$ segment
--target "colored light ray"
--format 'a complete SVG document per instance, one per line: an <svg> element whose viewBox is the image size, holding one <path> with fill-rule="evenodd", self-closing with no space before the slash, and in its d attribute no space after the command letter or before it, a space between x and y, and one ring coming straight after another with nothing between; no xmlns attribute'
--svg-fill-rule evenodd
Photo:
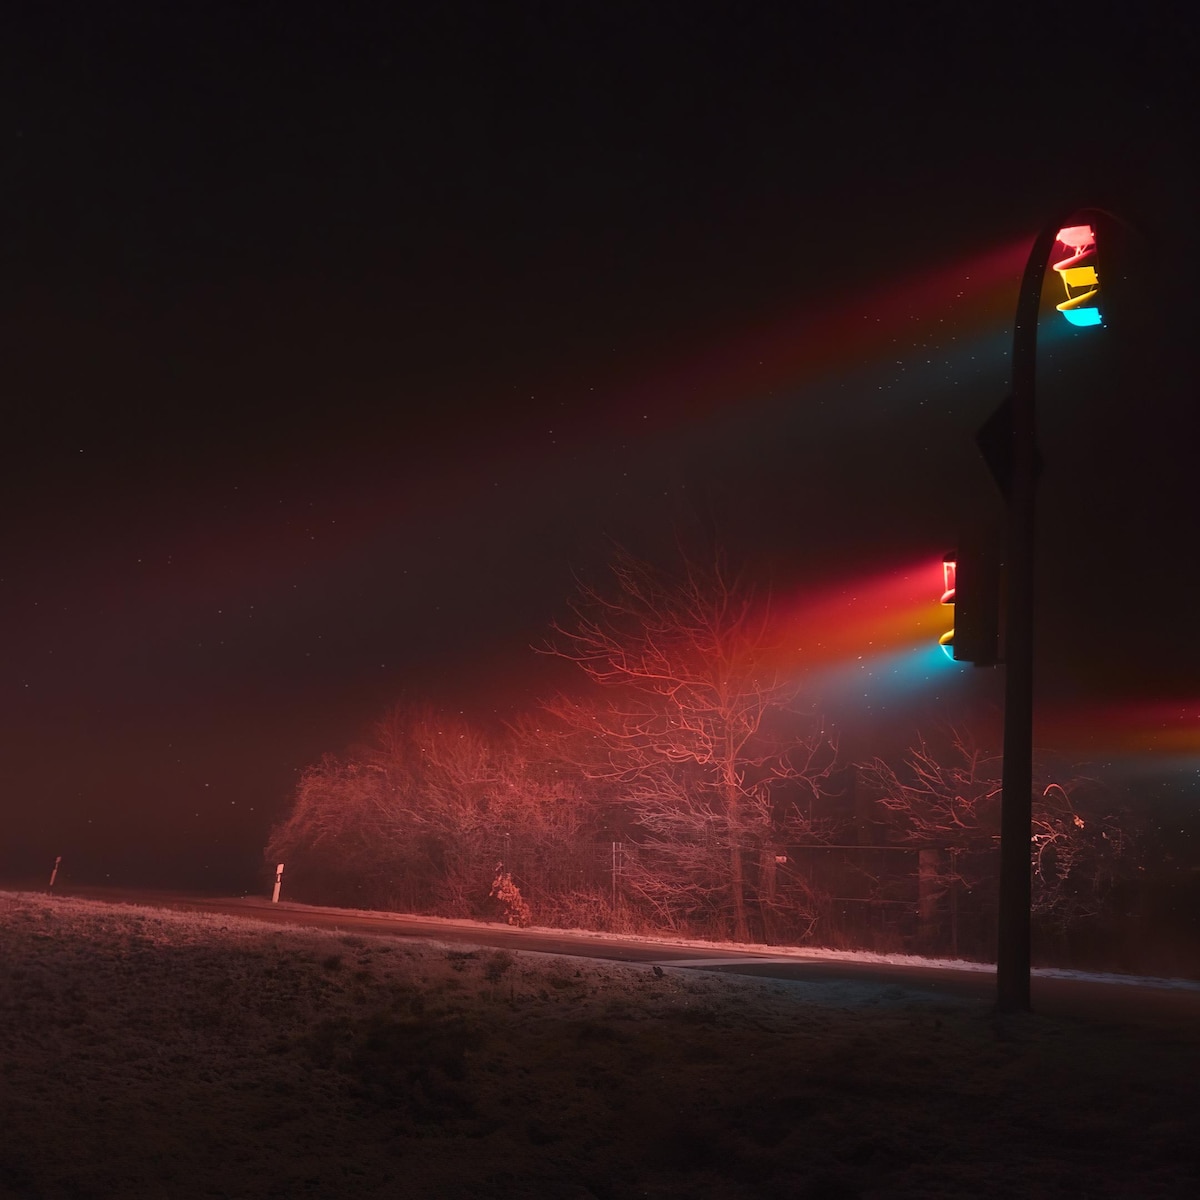
<svg viewBox="0 0 1200 1200"><path fill-rule="evenodd" d="M1126 758L1157 760L1166 763L1173 761L1181 765L1193 760L1200 766L1200 698L1184 699L1132 699L1119 703L1079 707L1049 715L1045 723L1048 737L1059 745L1093 754L1103 753Z"/></svg>
<svg viewBox="0 0 1200 1200"><path fill-rule="evenodd" d="M635 408L652 423L677 416L665 399L673 396L685 399L688 419L701 418L732 403L742 405L765 395L814 384L824 377L894 357L899 333L910 338L927 321L929 331L953 319L957 347L979 331L1008 327L1029 245L1023 241L999 246L866 291L831 298L828 302L782 313L753 328L735 330L697 352L691 347L682 361L665 362L647 371L616 403Z"/></svg>
<svg viewBox="0 0 1200 1200"><path fill-rule="evenodd" d="M910 705L919 698L935 695L942 699L947 686L954 687L962 680L970 678L969 673L952 668L961 664L949 664L936 645L922 642L902 648L868 653L851 660L827 664L801 675L804 690L818 699L827 710L880 709L899 704ZM914 710L905 709L910 717Z"/></svg>
<svg viewBox="0 0 1200 1200"><path fill-rule="evenodd" d="M931 703L940 708L965 697L973 673L941 653L937 634L945 625L946 610L940 603L939 583L945 583L942 557L927 556L872 576L846 580L817 591L807 590L775 605L775 618L782 635L778 667L799 685L804 702L815 704L835 722L886 719L889 723L919 721Z"/></svg>
<svg viewBox="0 0 1200 1200"><path fill-rule="evenodd" d="M777 314L753 327L733 330L696 351L693 339L681 361L668 353L605 402L611 407L637 407L649 427L681 416L668 397L687 396L686 420L697 420L719 406L740 406L772 389L803 386L826 373L859 368L873 357L894 356L897 331L913 319L942 323L952 317L957 334L955 354L976 354L978 347L969 338L1007 329L1028 247L1022 240L993 246L910 277L881 282L875 288ZM264 590L290 591L296 574L293 564L273 571L281 556L262 552L278 542L276 489L264 486L261 509L243 517L234 531L208 527L174 557L178 564L160 582L181 600L209 604L208 591L222 591L230 570L212 571L211 557L234 558L242 571ZM397 512L408 509L416 492L436 489L441 507L467 511L480 501L478 463L467 461L455 467L437 463L399 487L395 479L375 483L356 474L337 480L329 499L352 511L353 529L340 528L335 554L339 560L353 558L354 542L371 562L378 553L377 536L393 537ZM316 576L328 568L305 538L306 564ZM513 448L488 443L488 457ZM181 578L184 563L197 563L189 578ZM231 548L223 533L238 543Z"/></svg>
<svg viewBox="0 0 1200 1200"><path fill-rule="evenodd" d="M783 662L790 668L801 669L844 663L854 664L879 655L932 647L937 658L938 637L945 624L946 611L939 601L938 583L944 579L942 559L926 558L880 574L851 581L844 580L819 592L807 592L777 603L775 621L781 637Z"/></svg>
<svg viewBox="0 0 1200 1200"><path fill-rule="evenodd" d="M993 247L910 277L881 282L878 287L779 314L760 325L735 331L678 360L659 358L658 366L608 399L610 407L633 407L647 418L645 428L701 420L717 409L742 408L774 389L803 387L825 376L894 355L898 331L911 329L910 322L951 323L956 335L947 353L962 355L978 351L972 339L1007 327L1028 246L1023 241ZM227 525L215 522L178 547L162 569L148 568L135 582L123 581L110 598L113 605L129 611L132 586L147 625L166 641L238 597L251 596L258 612L292 602L298 590L315 596L331 590L330 579L355 579L375 570L382 557L393 554L396 526L414 506L414 497L438 496L437 509L471 521L485 499L477 462L466 460L452 469L439 462L398 482L352 475L335 480L322 498L327 508L338 513L337 536L319 543L280 535L275 487L263 485L262 500ZM816 657L831 660L862 650L854 641L865 633L870 651L898 643L909 619L918 619L936 642L938 625L944 628L944 612L915 599L908 617L893 609L890 617L843 623L832 600L825 603L832 620L814 648ZM671 396L687 400L683 411Z"/></svg>

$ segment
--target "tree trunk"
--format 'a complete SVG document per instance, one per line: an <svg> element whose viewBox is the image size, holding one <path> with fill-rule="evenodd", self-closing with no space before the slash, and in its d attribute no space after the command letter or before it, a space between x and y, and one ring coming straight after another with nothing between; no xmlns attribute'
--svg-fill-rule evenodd
<svg viewBox="0 0 1200 1200"><path fill-rule="evenodd" d="M763 847L760 857L758 908L765 942L771 945L776 939L776 926L774 905L776 893L776 846L768 844Z"/></svg>
<svg viewBox="0 0 1200 1200"><path fill-rule="evenodd" d="M734 920L733 937L735 941L745 942L749 940L748 922L746 918L745 895L738 789L735 781L726 779L727 804L726 811L730 856L730 886Z"/></svg>
<svg viewBox="0 0 1200 1200"><path fill-rule="evenodd" d="M921 849L918 853L918 941L924 949L940 948L940 930L941 900L945 893L945 875L943 861L943 852L937 849Z"/></svg>
<svg viewBox="0 0 1200 1200"><path fill-rule="evenodd" d="M746 943L749 939L748 925L746 919L743 870L740 842L735 836L731 834L730 849L731 888L734 912L734 926L733 937L735 941Z"/></svg>

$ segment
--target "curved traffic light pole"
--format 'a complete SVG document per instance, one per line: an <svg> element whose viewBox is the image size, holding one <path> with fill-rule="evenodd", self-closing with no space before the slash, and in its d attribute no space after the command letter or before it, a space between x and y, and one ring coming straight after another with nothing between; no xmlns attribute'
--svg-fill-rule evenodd
<svg viewBox="0 0 1200 1200"><path fill-rule="evenodd" d="M1053 248L1073 217L1095 210L1076 208L1063 213L1037 236L1028 259L1019 292L1014 331L1011 404L1011 471L1007 484L1005 621L1004 632L1005 691L997 961L997 1007L1007 1012L1030 1009L1031 930L1031 857L1033 746L1034 555L1037 470L1035 390L1038 323L1042 286ZM1075 324L1083 323L1064 312Z"/></svg>

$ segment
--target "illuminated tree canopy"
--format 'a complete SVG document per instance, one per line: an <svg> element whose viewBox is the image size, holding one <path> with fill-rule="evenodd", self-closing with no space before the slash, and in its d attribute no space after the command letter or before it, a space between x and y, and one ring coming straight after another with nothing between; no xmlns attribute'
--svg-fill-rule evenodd
<svg viewBox="0 0 1200 1200"><path fill-rule="evenodd" d="M329 901L525 923L794 943L822 937L868 937L896 931L878 916L888 911L927 947L950 923L957 947L960 909L975 953L988 953L988 906L994 903L1000 802L1000 759L960 729L920 737L900 756L842 764L834 738L809 732L794 679L782 674L769 601L729 572L719 556L704 564L685 557L669 572L618 551L603 585L582 584L540 651L576 665L578 686L492 730L423 706L397 707L378 722L367 741L339 756L327 755L301 774L290 815L275 829L265 854ZM1129 815L1098 782L1043 756L1038 765L1030 845L1036 910L1047 928L1061 930L1100 914L1116 888L1136 870Z"/></svg>
<svg viewBox="0 0 1200 1200"><path fill-rule="evenodd" d="M822 739L794 735L795 720L783 720L796 693L795 683L779 674L768 605L728 573L719 558L704 566L686 558L673 576L620 551L612 565L611 589L583 585L571 607L573 621L555 626L552 652L576 663L600 692L586 698L560 696L546 708L574 738L585 777L610 784L636 815L643 858L636 885L660 912L709 910L727 914L734 938L747 940L751 897L761 913L776 903L774 863L781 842L816 836L806 801L821 789L834 765L837 748Z"/></svg>

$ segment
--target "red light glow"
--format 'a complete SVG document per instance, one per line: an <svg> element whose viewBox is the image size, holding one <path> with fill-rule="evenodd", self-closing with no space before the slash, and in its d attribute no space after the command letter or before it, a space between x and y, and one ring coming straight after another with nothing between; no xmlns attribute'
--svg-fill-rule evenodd
<svg viewBox="0 0 1200 1200"><path fill-rule="evenodd" d="M1195 697L1188 699L1136 699L1088 708L1079 708L1051 716L1047 721L1048 737L1055 745L1093 754L1112 753L1121 756L1167 759L1200 758L1200 698Z"/></svg>
<svg viewBox="0 0 1200 1200"><path fill-rule="evenodd" d="M779 605L776 618L786 637L784 656L797 666L825 665L926 644L945 619L936 588L941 561L929 559L879 575L848 582L842 581L835 587L814 595L809 593Z"/></svg>
<svg viewBox="0 0 1200 1200"><path fill-rule="evenodd" d="M810 307L777 315L766 324L732 334L697 354L691 345L679 362L655 365L629 390L622 403L669 420L672 415L662 401L665 396L686 396L688 419L702 417L726 404L813 382L828 373L845 370L848 364L869 362L894 350L897 329L917 320L943 321L951 310L961 337L1007 324L1027 251L1024 241L994 248L910 278L839 299L816 311Z"/></svg>

